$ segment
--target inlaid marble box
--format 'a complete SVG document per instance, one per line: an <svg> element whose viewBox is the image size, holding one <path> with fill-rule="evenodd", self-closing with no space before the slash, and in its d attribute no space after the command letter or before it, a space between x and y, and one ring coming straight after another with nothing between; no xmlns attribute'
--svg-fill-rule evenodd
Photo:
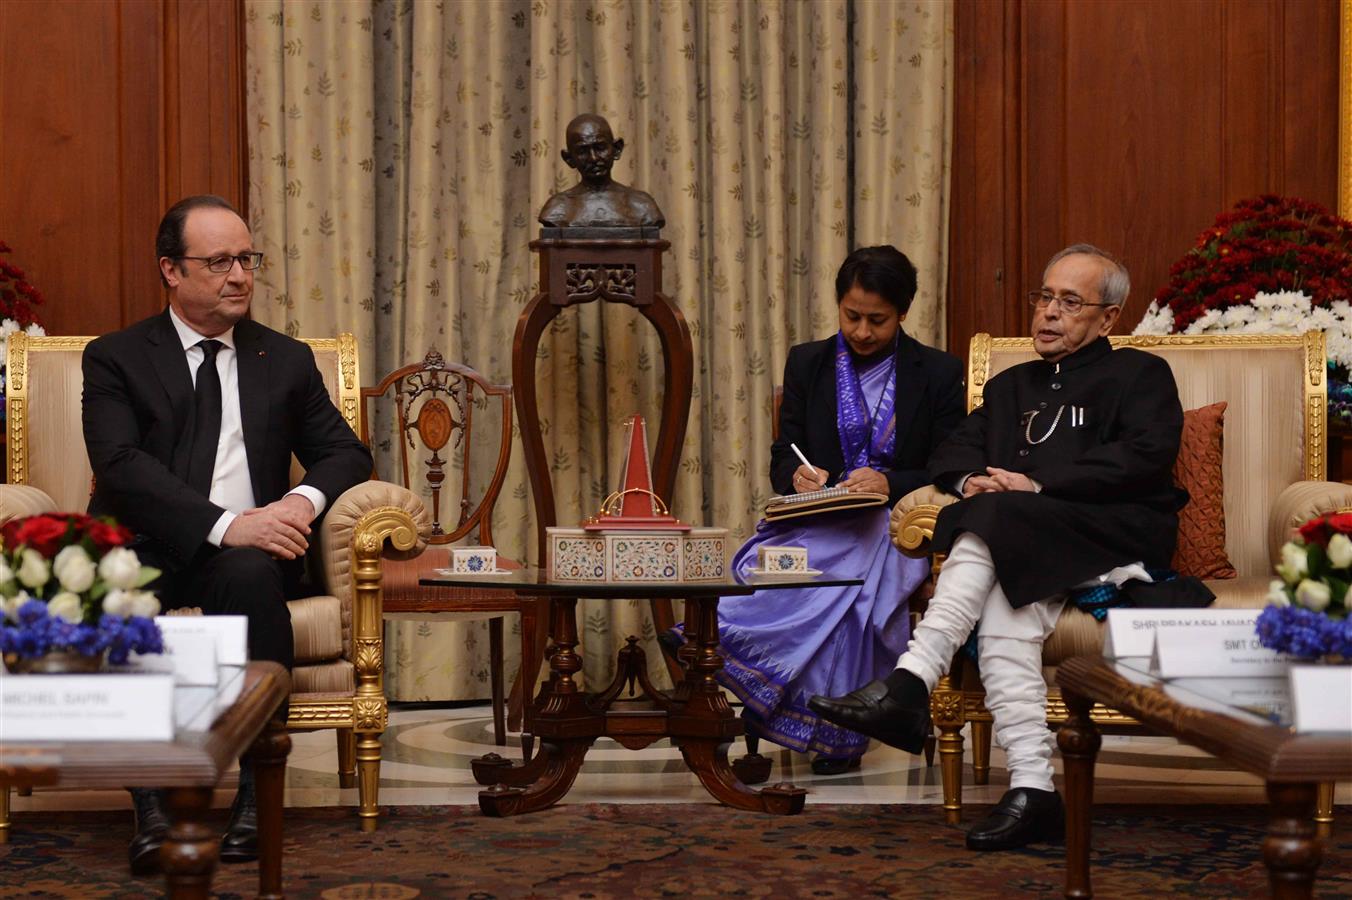
<svg viewBox="0 0 1352 900"><path fill-rule="evenodd" d="M643 530L625 530L590 532L578 527L548 527L547 570L550 579L597 583L618 582L717 581L727 577L727 528L693 528L687 532Z"/></svg>

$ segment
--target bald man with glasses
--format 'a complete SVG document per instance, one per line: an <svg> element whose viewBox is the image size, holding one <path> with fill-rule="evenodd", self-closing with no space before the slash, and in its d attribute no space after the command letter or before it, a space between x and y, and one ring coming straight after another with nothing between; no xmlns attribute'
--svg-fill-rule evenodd
<svg viewBox="0 0 1352 900"><path fill-rule="evenodd" d="M1064 809L1054 785L1041 650L1071 592L1090 587L1115 587L1116 603L1144 606L1200 606L1213 599L1200 582L1168 574L1176 540L1178 516L1188 494L1173 483L1172 471L1180 444L1183 415L1173 374L1164 359L1132 348L1114 350L1107 339L1131 288L1125 267L1105 251L1079 243L1056 254L1045 269L1041 288L1031 292L1033 345L1041 358L998 373L984 386L984 404L972 412L935 451L927 466L936 486L963 498L940 511L932 549L948 554L927 611L894 672L841 698L813 697L808 706L829 720L915 754L930 731L929 694L976 627L978 660L998 743L1005 751L1011 786L991 814L970 829L966 844L973 850L1005 850L1061 835Z"/></svg>

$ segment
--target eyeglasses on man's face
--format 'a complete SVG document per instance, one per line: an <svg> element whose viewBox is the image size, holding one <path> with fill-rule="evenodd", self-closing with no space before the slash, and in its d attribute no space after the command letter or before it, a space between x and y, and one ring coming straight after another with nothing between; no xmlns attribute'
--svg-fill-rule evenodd
<svg viewBox="0 0 1352 900"><path fill-rule="evenodd" d="M237 261L245 271L257 270L261 265L264 257L262 252L254 251L236 255L222 255L206 257L190 256L179 256L175 259L201 261L211 273L222 274L229 272Z"/></svg>
<svg viewBox="0 0 1352 900"><path fill-rule="evenodd" d="M1086 301L1078 295L1069 292L1058 295L1046 290L1028 291L1027 300L1034 309L1046 309L1055 301L1063 313L1073 317L1086 307L1105 307L1111 305L1106 303Z"/></svg>

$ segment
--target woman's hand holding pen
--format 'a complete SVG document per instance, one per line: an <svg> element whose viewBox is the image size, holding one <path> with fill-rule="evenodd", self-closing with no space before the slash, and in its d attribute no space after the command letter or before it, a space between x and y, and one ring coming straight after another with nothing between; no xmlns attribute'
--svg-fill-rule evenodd
<svg viewBox="0 0 1352 900"><path fill-rule="evenodd" d="M800 465L793 475L792 484L796 493L804 493L822 489L826 484L828 473L824 470L807 465Z"/></svg>

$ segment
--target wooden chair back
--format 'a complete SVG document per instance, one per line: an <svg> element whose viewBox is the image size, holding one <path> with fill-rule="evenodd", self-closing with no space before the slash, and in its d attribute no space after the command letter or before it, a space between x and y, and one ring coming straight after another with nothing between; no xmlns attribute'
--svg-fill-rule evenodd
<svg viewBox="0 0 1352 900"><path fill-rule="evenodd" d="M469 366L446 362L439 351L431 348L422 361L392 371L373 387L361 389L362 415L361 439L370 445L371 405L390 394L396 406L395 435L399 446L402 486L413 491L415 470L430 488L433 529L430 543L445 544L459 541L477 528L477 542L492 546L491 514L506 477L511 449L513 402L511 386L493 384ZM471 476L475 469L476 415L492 427L495 406L499 421L497 458L483 495L474 501ZM454 525L448 528L441 522L441 509L448 464L458 452L460 456L459 502Z"/></svg>

